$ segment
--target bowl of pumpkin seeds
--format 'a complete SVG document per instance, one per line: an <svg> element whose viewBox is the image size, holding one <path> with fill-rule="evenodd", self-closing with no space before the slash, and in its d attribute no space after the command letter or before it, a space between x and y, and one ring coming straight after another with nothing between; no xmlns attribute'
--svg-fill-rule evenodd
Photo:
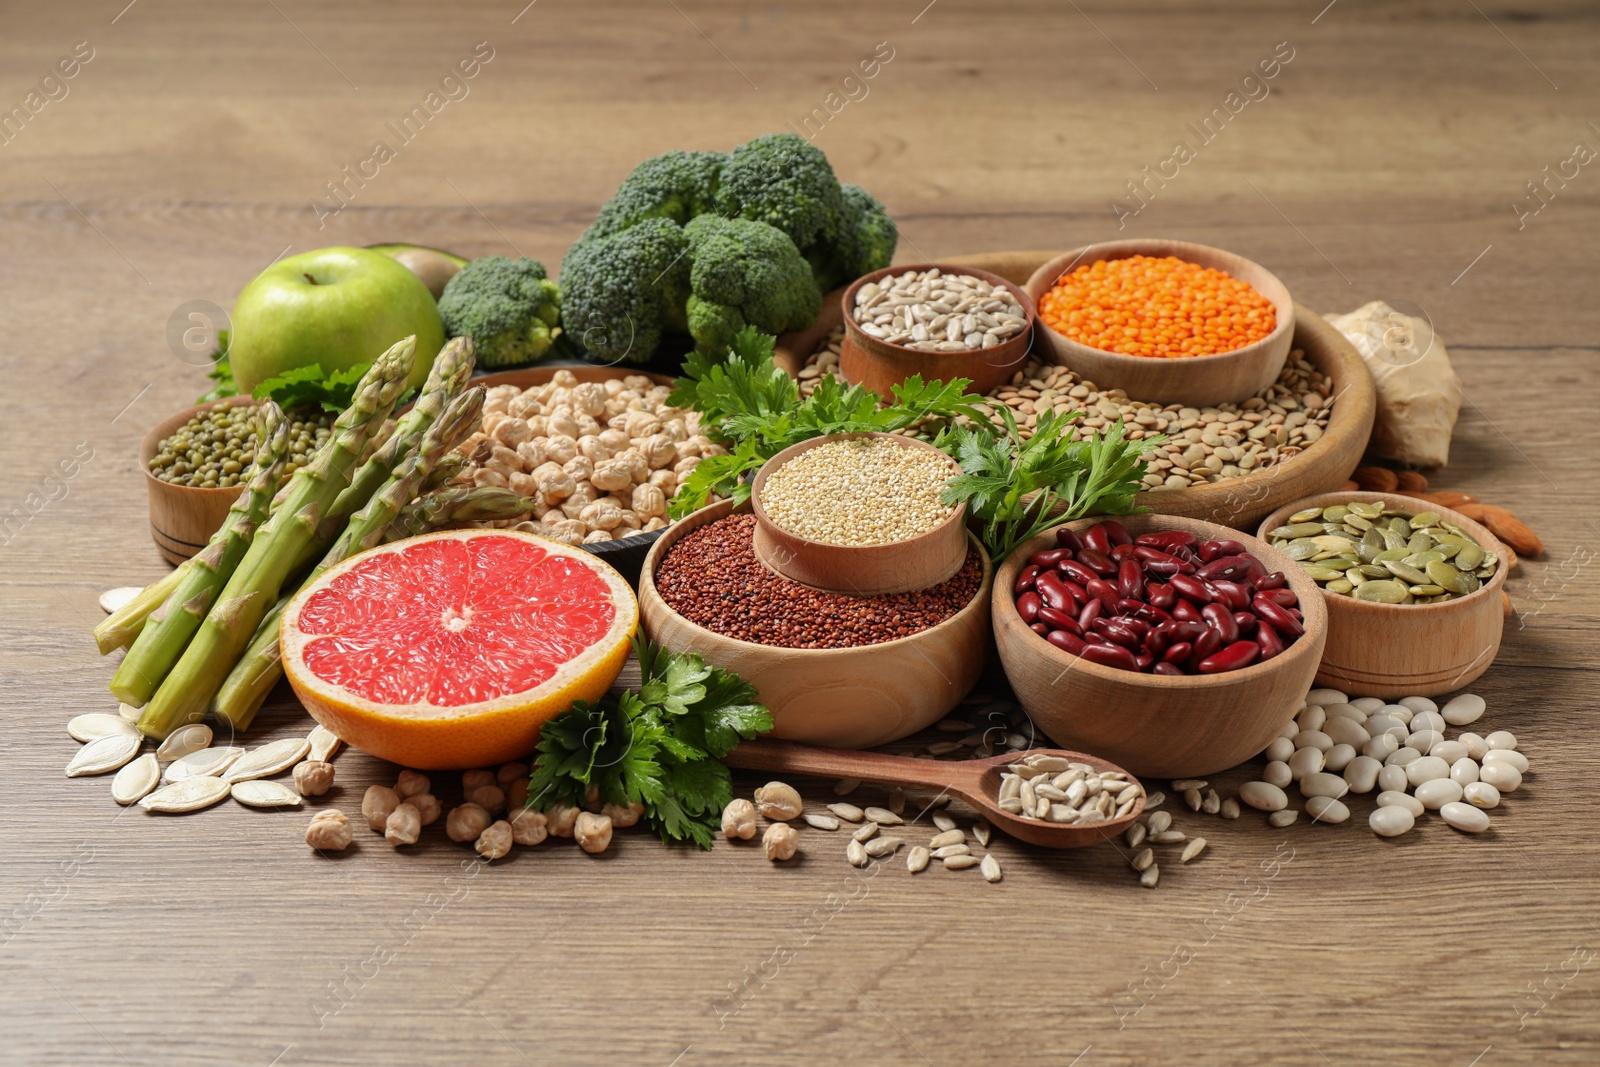
<svg viewBox="0 0 1600 1067"><path fill-rule="evenodd" d="M1317 684L1353 688L1376 696L1427 695L1460 687L1483 673L1497 652L1503 627L1507 551L1487 528L1453 511L1402 495L1358 491L1324 494L1289 504L1265 518L1258 536L1295 561L1322 590L1329 614L1328 640Z"/></svg>

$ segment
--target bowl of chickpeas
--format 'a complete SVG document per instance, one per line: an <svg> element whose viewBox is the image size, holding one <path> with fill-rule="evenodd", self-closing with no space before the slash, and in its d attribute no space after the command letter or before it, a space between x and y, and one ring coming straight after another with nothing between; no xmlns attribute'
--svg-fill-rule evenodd
<svg viewBox="0 0 1600 1067"><path fill-rule="evenodd" d="M1129 396L1156 403L1201 406L1242 401L1271 387L1283 370L1294 334L1294 303L1286 287L1264 267L1234 253L1195 243L1171 240L1137 239L1099 243L1054 257L1032 274L1025 288L1038 309L1037 349L1102 390L1121 389Z"/></svg>

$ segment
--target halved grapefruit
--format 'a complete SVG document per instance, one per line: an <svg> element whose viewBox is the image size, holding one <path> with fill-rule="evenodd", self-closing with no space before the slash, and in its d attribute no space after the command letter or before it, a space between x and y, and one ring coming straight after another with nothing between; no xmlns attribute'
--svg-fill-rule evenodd
<svg viewBox="0 0 1600 1067"><path fill-rule="evenodd" d="M520 759L532 752L542 725L578 700L599 700L620 672L638 622L638 605L631 588L615 569L587 552L524 532L474 529L427 534L364 552L327 571L295 596L284 614L279 639L285 674L312 716L349 744L409 768L462 770Z"/></svg>

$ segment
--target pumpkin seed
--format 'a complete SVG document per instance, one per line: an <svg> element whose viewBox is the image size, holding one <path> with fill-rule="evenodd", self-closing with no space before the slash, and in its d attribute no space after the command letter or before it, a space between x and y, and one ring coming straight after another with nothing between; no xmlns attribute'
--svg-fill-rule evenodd
<svg viewBox="0 0 1600 1067"><path fill-rule="evenodd" d="M120 716L107 713L86 713L75 717L67 723L68 734L76 740L85 743L112 736L126 736L137 737L141 734L131 723Z"/></svg>
<svg viewBox="0 0 1600 1067"><path fill-rule="evenodd" d="M155 753L158 761L165 763L175 761L192 753L205 749L212 744L213 733L210 727L202 724L189 724L178 728L168 735L157 748Z"/></svg>
<svg viewBox="0 0 1600 1067"><path fill-rule="evenodd" d="M171 783L144 797L139 803L146 811L168 813L183 813L197 810L214 805L230 795L230 785L217 777L201 776Z"/></svg>
<svg viewBox="0 0 1600 1067"><path fill-rule="evenodd" d="M305 757L310 748L310 740L305 738L285 738L264 745L243 756L229 768L224 776L229 783L269 777L291 767Z"/></svg>
<svg viewBox="0 0 1600 1067"><path fill-rule="evenodd" d="M311 732L307 739L311 743L307 758L319 762L330 762L343 746L342 741L326 727L319 724Z"/></svg>
<svg viewBox="0 0 1600 1067"><path fill-rule="evenodd" d="M118 713L121 718L131 723L137 723L142 714L142 710L134 707L128 704L119 702Z"/></svg>
<svg viewBox="0 0 1600 1067"><path fill-rule="evenodd" d="M1398 582L1390 580L1374 580L1364 582L1354 590L1354 598L1368 602L1395 604L1402 603L1408 596L1406 587Z"/></svg>
<svg viewBox="0 0 1600 1067"><path fill-rule="evenodd" d="M113 801L124 806L134 803L152 791L160 783L161 769L154 753L145 753L119 770L113 780L111 790Z"/></svg>
<svg viewBox="0 0 1600 1067"><path fill-rule="evenodd" d="M131 736L127 734L114 734L100 737L87 743L74 756L67 766L65 772L67 777L73 777L103 774L121 768L137 756L142 745L143 737L135 731Z"/></svg>
<svg viewBox="0 0 1600 1067"><path fill-rule="evenodd" d="M115 587L102 593L99 598L99 606L108 614L112 614L124 607L136 597L142 591L142 587Z"/></svg>
<svg viewBox="0 0 1600 1067"><path fill-rule="evenodd" d="M246 780L233 783L230 790L232 798L247 806L259 808L296 807L301 803L301 796L292 789L281 783L262 780Z"/></svg>
<svg viewBox="0 0 1600 1067"><path fill-rule="evenodd" d="M232 766L244 753L244 749L232 746L217 748L209 748L190 753L168 764L163 775L163 780L168 783L182 782L197 777L217 777Z"/></svg>

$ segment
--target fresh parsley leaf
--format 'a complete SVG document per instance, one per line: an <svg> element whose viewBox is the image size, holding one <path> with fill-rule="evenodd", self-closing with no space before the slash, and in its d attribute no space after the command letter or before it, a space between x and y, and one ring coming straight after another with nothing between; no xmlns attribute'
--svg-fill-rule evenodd
<svg viewBox="0 0 1600 1067"><path fill-rule="evenodd" d="M238 391L233 375L228 354L229 344L229 330L219 330L216 339L216 347L212 354L212 367L207 377L216 383L208 392L197 400L196 404L204 404L211 401L237 395Z"/></svg>
<svg viewBox="0 0 1600 1067"><path fill-rule="evenodd" d="M251 393L256 400L273 399L285 410L318 405L324 411L341 412L351 404L357 384L371 365L370 360L349 368L328 373L323 371L320 364L295 368L259 383Z"/></svg>

